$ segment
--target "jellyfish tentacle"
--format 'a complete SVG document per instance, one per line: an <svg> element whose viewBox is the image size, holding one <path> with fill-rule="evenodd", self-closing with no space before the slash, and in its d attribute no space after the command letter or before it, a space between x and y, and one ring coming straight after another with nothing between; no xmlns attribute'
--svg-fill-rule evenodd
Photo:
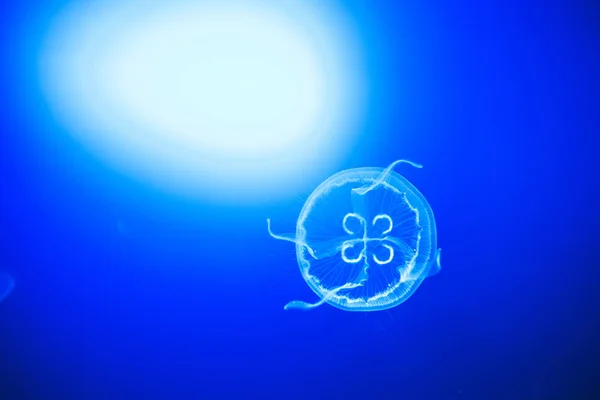
<svg viewBox="0 0 600 400"><path fill-rule="evenodd" d="M296 235L275 234L271 229L270 219L267 219L267 226L269 234L274 238L280 240L288 241L306 248L309 253L313 258L317 259L317 258L312 248L304 241L297 239Z"/></svg>

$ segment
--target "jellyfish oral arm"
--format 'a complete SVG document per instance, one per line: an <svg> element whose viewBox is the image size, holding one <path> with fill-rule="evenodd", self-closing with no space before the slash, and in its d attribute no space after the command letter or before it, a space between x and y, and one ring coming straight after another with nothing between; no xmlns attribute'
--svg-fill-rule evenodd
<svg viewBox="0 0 600 400"><path fill-rule="evenodd" d="M324 296L318 301L314 303L309 303L302 301L292 301L284 306L284 310L294 309L307 310L315 308L325 303L331 299L340 291L346 289L352 289L363 285L364 280L356 283L352 282L347 283L341 286L331 290Z"/></svg>
<svg viewBox="0 0 600 400"><path fill-rule="evenodd" d="M280 240L288 241L301 246L307 249L307 250L312 257L316 259L317 258L313 250L303 241L297 239L296 235L294 235L276 234L272 232L271 227L270 219L267 219L267 226L269 234L274 238Z"/></svg>
<svg viewBox="0 0 600 400"><path fill-rule="evenodd" d="M422 165L408 160L401 159L394 162L387 167L371 185L353 189L353 193L354 192L360 195L364 195L370 191L374 189L384 182L387 178L392 172L396 165L402 163L406 163L416 168L422 168Z"/></svg>
<svg viewBox="0 0 600 400"><path fill-rule="evenodd" d="M4 271L0 271L0 302L2 301L10 294L14 287L14 280L11 275L7 273Z"/></svg>
<svg viewBox="0 0 600 400"><path fill-rule="evenodd" d="M430 265L428 273L428 277L435 275L440 272L441 268L441 254L442 250L441 248L437 250L435 257L432 261L431 265Z"/></svg>
<svg viewBox="0 0 600 400"><path fill-rule="evenodd" d="M302 301L292 301L287 304L284 306L284 310L296 309L301 310L307 310L318 307L319 306L326 302L324 301L326 300L322 299L321 300L313 304Z"/></svg>

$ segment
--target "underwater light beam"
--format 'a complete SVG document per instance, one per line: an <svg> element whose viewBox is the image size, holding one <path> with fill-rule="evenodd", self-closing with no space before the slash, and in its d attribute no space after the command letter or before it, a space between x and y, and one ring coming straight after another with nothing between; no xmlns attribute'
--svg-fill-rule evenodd
<svg viewBox="0 0 600 400"><path fill-rule="evenodd" d="M196 2L172 1L144 2L110 1L77 1L56 17L41 54L40 65L42 88L59 122L85 146L107 163L162 189L183 195L221 201L260 201L286 196L316 174L335 166L351 147L355 137L353 129L359 118L363 91L356 40L342 14L326 1L202 1Z"/></svg>

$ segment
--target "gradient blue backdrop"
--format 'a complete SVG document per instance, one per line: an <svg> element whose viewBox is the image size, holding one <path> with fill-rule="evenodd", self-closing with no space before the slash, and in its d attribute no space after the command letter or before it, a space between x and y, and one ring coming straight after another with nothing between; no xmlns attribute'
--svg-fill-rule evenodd
<svg viewBox="0 0 600 400"><path fill-rule="evenodd" d="M600 188L598 166L600 40L600 9L591 1L553 1L343 2L367 46L367 72L372 91L357 148L340 167L383 166L400 157L425 164L422 170L402 169L428 199L437 217L439 245L444 249L442 273L426 281L410 300L389 312L369 314L346 313L328 306L307 313L283 311L283 304L292 299L310 299L312 294L299 274L292 247L268 237L265 221L270 216L291 227L303 201L299 200L261 207L222 207L185 200L153 190L98 161L69 136L55 120L37 86L35 61L45 29L66 0L40 1L27 0L0 5L0 266L15 276L16 290L0 307L0 400L192 399L251 398L272 399L600 399L600 258L598 251Z"/></svg>

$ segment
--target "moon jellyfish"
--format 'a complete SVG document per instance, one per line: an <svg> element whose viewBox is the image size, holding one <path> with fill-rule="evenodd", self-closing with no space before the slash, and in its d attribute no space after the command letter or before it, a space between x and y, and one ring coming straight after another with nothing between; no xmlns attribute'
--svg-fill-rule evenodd
<svg viewBox="0 0 600 400"><path fill-rule="evenodd" d="M14 287L14 280L11 275L3 271L0 271L0 302L4 300L10 293Z"/></svg>
<svg viewBox="0 0 600 400"><path fill-rule="evenodd" d="M271 230L271 221L267 220L269 234L274 238L295 243L297 259L302 276L311 289L321 298L317 302L291 301L284 309L311 309L326 303L346 311L373 311L389 309L407 300L425 279L440 270L441 249L437 248L436 227L433 212L423 195L406 179L393 170L399 163L406 163L418 168L423 166L406 160L397 160L385 168L359 168L342 171L333 175L318 186L305 202L297 221L295 234L277 234Z"/></svg>

